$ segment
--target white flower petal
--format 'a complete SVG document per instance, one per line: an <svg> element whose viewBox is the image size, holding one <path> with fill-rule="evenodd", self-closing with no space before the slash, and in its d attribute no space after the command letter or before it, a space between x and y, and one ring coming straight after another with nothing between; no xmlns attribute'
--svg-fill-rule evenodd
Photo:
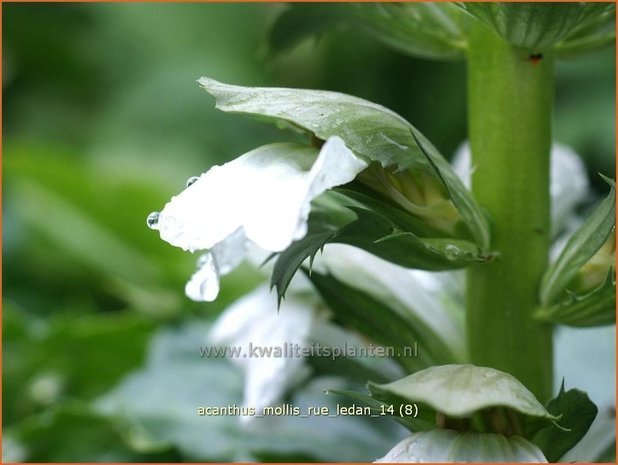
<svg viewBox="0 0 618 465"><path fill-rule="evenodd" d="M463 432L443 429L414 433L399 443L382 458L373 463L381 463L472 462L538 462L547 463L546 459L538 447L525 439L517 436L506 437L501 435L489 433Z"/></svg>
<svg viewBox="0 0 618 465"><path fill-rule="evenodd" d="M217 268L215 260L212 254L209 252L201 256L198 262L198 270L192 276L185 286L185 293L192 301L205 301L210 302L215 300L219 292L219 272Z"/></svg>
<svg viewBox="0 0 618 465"><path fill-rule="evenodd" d="M212 343L230 346L242 347L243 355L239 358L232 358L231 361L241 367L245 373L244 406L256 408L259 413L265 406L276 405L288 389L298 383L308 375L309 370L302 357L288 356L276 357L274 350L270 356L260 357L251 356L251 347L271 348L288 346L296 344L300 347L308 346L309 336L313 326L319 316L312 306L290 294L277 311L277 298L265 284L238 300L221 315L210 332L209 339ZM243 420L247 421L252 418L246 416Z"/></svg>
<svg viewBox="0 0 618 465"><path fill-rule="evenodd" d="M555 234L562 230L565 223L573 213L575 209L588 195L589 185L585 167L577 153L567 146L553 143L551 153L550 182L552 229ZM469 142L464 142L457 151L453 159L453 167L466 186L470 189L471 176L474 170L471 166Z"/></svg>
<svg viewBox="0 0 618 465"><path fill-rule="evenodd" d="M247 240L242 229L239 229L225 240L215 245L211 250L200 257L197 264L198 269L192 276L185 287L185 292L188 297L195 301L214 301L218 295L220 287L220 276L224 275L230 272L240 264L244 258L247 246Z"/></svg>
<svg viewBox="0 0 618 465"><path fill-rule="evenodd" d="M159 214L157 227L162 238L171 244L190 251L208 249L223 241L241 227L247 238L263 249L270 251L282 251L293 241L305 236L311 200L328 189L351 181L368 164L351 153L339 137L334 137L325 142L316 160L314 149L293 144L275 144L257 149L221 166L214 166L184 191L170 201Z"/></svg>

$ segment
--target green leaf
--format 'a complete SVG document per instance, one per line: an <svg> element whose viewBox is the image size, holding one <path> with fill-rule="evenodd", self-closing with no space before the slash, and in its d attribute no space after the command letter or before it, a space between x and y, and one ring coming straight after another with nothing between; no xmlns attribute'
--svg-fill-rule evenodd
<svg viewBox="0 0 618 465"><path fill-rule="evenodd" d="M271 277L271 286L276 288L279 304L284 297L286 291L292 279L307 258L312 261L315 256L335 234L337 231L327 225L321 226L316 226L309 222L309 229L307 235L303 238L293 243L285 250L278 255L273 270Z"/></svg>
<svg viewBox="0 0 618 465"><path fill-rule="evenodd" d="M249 114L276 121L282 120L311 133L323 141L332 136L339 136L354 153L371 161L378 162L384 167L395 167L399 169L418 169L431 175L440 177L471 233L480 246L486 248L489 242L488 225L480 209L446 161L428 141L402 117L384 107L359 98L334 92L312 90L277 88L251 88L224 84L203 76L198 82L217 99L217 108L223 111Z"/></svg>
<svg viewBox="0 0 618 465"><path fill-rule="evenodd" d="M386 303L381 301L369 294L346 284L340 281L331 275L324 275L314 272L308 277L322 298L340 321L348 327L353 328L377 343L392 349L395 361L408 370L420 369L436 363L445 363L453 360L454 356L438 334L411 310L399 305L395 301ZM409 353L415 342L421 349L417 355Z"/></svg>
<svg viewBox="0 0 618 465"><path fill-rule="evenodd" d="M400 462L408 463L415 462L448 463L453 462L457 463L466 462L482 463L523 462L547 462L540 450L533 444L523 438L516 436L505 436L498 434L438 429L437 430L415 433L399 443L384 457L375 462Z"/></svg>
<svg viewBox="0 0 618 465"><path fill-rule="evenodd" d="M554 49L559 56L566 57L578 56L584 53L590 52L615 43L616 34L615 27L615 5L609 5L608 9L581 25L577 27L564 38L555 45Z"/></svg>
<svg viewBox="0 0 618 465"><path fill-rule="evenodd" d="M345 19L345 6L340 4L300 4L290 4L277 18L268 35L268 51L274 54L281 53L293 48L305 39L323 34L341 24Z"/></svg>
<svg viewBox="0 0 618 465"><path fill-rule="evenodd" d="M304 418L292 415L257 420L254 428L243 426L238 415L198 415L198 407L213 407L242 406L243 380L238 369L224 358L201 358L198 350L209 330L208 324L194 320L177 327L165 329L158 333L150 345L148 361L144 367L132 373L98 402L97 409L113 420L121 429L123 436L130 444L147 449L173 444L190 461L248 461L261 454L283 455L301 455L316 461L366 461L372 459L391 444L398 432L386 423L381 423L372 418L313 416ZM324 380L315 380L305 384L302 389L290 395L289 402L306 413L309 406L327 406L333 414L337 407L330 398L324 395Z"/></svg>
<svg viewBox="0 0 618 465"><path fill-rule="evenodd" d="M434 271L450 270L465 267L475 263L491 260L492 256L483 253L480 248L470 241L440 237L423 238L407 230L411 230L438 235L444 234L423 223L408 213L360 191L354 190L349 185L319 198L314 201L309 219L309 227L307 235L295 242L277 256L271 279L271 287L275 287L280 301L284 296L291 279L308 257L312 261L318 251L328 243L342 243L355 246L391 262L406 267ZM401 250L406 250L410 253L401 254Z"/></svg>
<svg viewBox="0 0 618 465"><path fill-rule="evenodd" d="M459 3L462 8L489 27L511 44L537 52L546 50L560 40L566 37L577 28L581 27L613 8L610 4L586 2L568 3L500 3L482 2L480 3Z"/></svg>
<svg viewBox="0 0 618 465"><path fill-rule="evenodd" d="M586 393L576 389L565 391L563 382L558 396L548 402L547 409L550 413L560 418L559 425L554 424L541 428L534 436L532 441L542 449L549 462L558 462L563 455L579 442L589 429L598 412L596 405L591 401Z"/></svg>
<svg viewBox="0 0 618 465"><path fill-rule="evenodd" d="M98 293L113 294L132 306L156 316L168 316L179 311L183 301L176 289L185 282L188 270L194 270L194 258L163 247L147 228L142 227L149 212L147 205L163 202L160 185L147 177L143 172L103 170L73 154L47 147L43 149L35 145L10 144L6 149L11 155L2 163L6 173L7 209L12 213L11 224L19 229L20 242L9 249L14 254L19 253L8 264L12 275L27 274L28 280L40 282L39 289L44 305L64 307L73 305L75 301L64 303L70 281L74 291L94 299ZM63 294L57 290L59 277L65 279ZM21 283L17 282L7 290L14 294Z"/></svg>
<svg viewBox="0 0 618 465"><path fill-rule="evenodd" d="M366 345L366 341L363 335L349 330L330 321L315 321L309 339L310 343L318 344L323 347L329 347L341 349L340 356L327 357L323 356L311 356L307 358L307 362L314 369L313 373L319 376L326 375L335 376L363 384L369 379L375 379L381 382L387 382L401 376L402 372L401 366L391 359L384 357L353 357L345 356L347 347L361 347Z"/></svg>
<svg viewBox="0 0 618 465"><path fill-rule="evenodd" d="M603 284L589 293L581 296L579 296L571 292L567 291L568 296L567 299L545 308L541 308L536 312L535 317L540 320L565 325L579 327L584 327L610 325L615 324L616 320L616 288L615 277L610 269Z"/></svg>
<svg viewBox="0 0 618 465"><path fill-rule="evenodd" d="M543 306L553 303L558 296L563 292L582 266L601 248L615 227L615 184L614 180L608 180L611 187L610 193L599 205L582 226L571 237L557 260L546 271L542 280L540 298Z"/></svg>
<svg viewBox="0 0 618 465"><path fill-rule="evenodd" d="M156 450L145 452L135 450L126 443L121 432L108 418L91 410L87 406L73 402L58 405L43 413L29 418L10 430L9 436L24 444L22 461L32 462L179 462L180 456L168 447L163 445Z"/></svg>
<svg viewBox="0 0 618 465"><path fill-rule="evenodd" d="M406 3L398 4L381 3L377 4L293 4L278 17L271 31L269 42L271 50L276 53L292 47L307 37L321 34L332 28L345 24L355 28L360 28L387 46L409 55L432 59L462 59L465 46L465 40L458 20L459 12L451 4L421 3Z"/></svg>
<svg viewBox="0 0 618 465"><path fill-rule="evenodd" d="M507 407L525 415L553 420L557 418L546 410L526 387L511 375L491 368L471 365L443 365L428 368L388 384L368 383L372 393L390 394L402 397L411 402L422 402L439 412L451 417L462 418L489 407Z"/></svg>
<svg viewBox="0 0 618 465"><path fill-rule="evenodd" d="M406 54L423 58L447 60L463 58L466 45L465 39L459 19L460 14L452 4L446 3L360 3L356 4L346 4L350 24L357 25L386 45Z"/></svg>
<svg viewBox="0 0 618 465"><path fill-rule="evenodd" d="M427 239L419 237L412 233L399 230L389 219L375 212L360 208L351 208L357 216L357 220L346 226L335 236L331 240L331 242L343 243L355 246L374 254L384 259L405 267L433 271L450 270L464 267L474 263L487 261L491 258L482 252L477 245L469 241L453 239L431 238ZM402 254L403 249L406 253Z"/></svg>
<svg viewBox="0 0 618 465"><path fill-rule="evenodd" d="M123 376L142 362L146 343L153 325L134 314L119 312L80 315L73 312L67 315L56 314L46 319L36 318L6 301L3 306L3 354L5 365L3 383L3 391L12 402L4 404L3 415L4 426L9 425L65 398L91 399L107 390ZM93 364L93 360L105 360L107 363Z"/></svg>
<svg viewBox="0 0 618 465"><path fill-rule="evenodd" d="M380 105L355 97L335 92L317 90L246 87L225 84L203 76L198 82L205 90L216 98L216 108L226 112L241 113L259 116L274 121L282 120L313 134L320 139L325 140L332 136L340 136L349 148L357 154L370 160L380 162L384 167L394 165L401 168L419 167L428 170L428 163L410 135L408 122L396 113Z"/></svg>

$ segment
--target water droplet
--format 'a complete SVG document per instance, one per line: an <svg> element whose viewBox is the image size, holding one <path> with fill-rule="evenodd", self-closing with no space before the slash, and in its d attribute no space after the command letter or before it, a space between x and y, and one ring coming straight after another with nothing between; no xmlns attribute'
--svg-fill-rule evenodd
<svg viewBox="0 0 618 465"><path fill-rule="evenodd" d="M150 229L154 229L154 230L158 229L158 225L160 213L155 211L155 212L150 213L147 218L147 225Z"/></svg>
<svg viewBox="0 0 618 465"><path fill-rule="evenodd" d="M455 260L459 258L461 254L461 252L459 248L453 245L447 245L444 251L445 253L446 258L450 260Z"/></svg>
<svg viewBox="0 0 618 465"><path fill-rule="evenodd" d="M187 188L191 186L193 184L198 180L199 180L199 176L192 176L187 180L186 185Z"/></svg>

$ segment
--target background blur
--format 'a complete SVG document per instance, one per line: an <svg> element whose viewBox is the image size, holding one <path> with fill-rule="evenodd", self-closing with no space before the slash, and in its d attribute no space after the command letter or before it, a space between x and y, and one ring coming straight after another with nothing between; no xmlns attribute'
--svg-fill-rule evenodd
<svg viewBox="0 0 618 465"><path fill-rule="evenodd" d="M184 284L194 269L195 258L163 242L145 226L145 218L183 188L187 179L264 143L291 139L294 135L248 118L215 111L213 99L195 84L202 74L234 84L319 88L351 93L394 109L420 129L448 157L466 137L465 64L417 60L389 50L354 30L340 29L274 58L267 53L265 37L282 4L3 4L3 413L5 461L131 461L277 459L361 460L354 449L380 446L380 437L367 446L366 433L343 425L347 440L314 438L321 447L291 452L282 446L274 453L243 455L244 434L224 420L211 426L195 415L181 420L180 411L217 399L241 399L238 374L206 370L196 351L210 319L261 279L245 267L224 279L221 296L214 304L194 304L184 297ZM576 60L559 62L555 128L555 140L573 146L585 159L591 181L600 196L605 188L596 172L613 176L615 145L615 54L612 48ZM126 398L144 402L143 420L151 429L142 436L129 419L109 418L92 407L128 376L149 387L147 391L125 392ZM180 389L178 381L193 387Z"/></svg>

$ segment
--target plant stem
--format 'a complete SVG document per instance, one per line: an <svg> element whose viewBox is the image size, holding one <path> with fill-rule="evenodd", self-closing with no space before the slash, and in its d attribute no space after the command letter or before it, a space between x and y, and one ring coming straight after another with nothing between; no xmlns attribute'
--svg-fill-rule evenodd
<svg viewBox="0 0 618 465"><path fill-rule="evenodd" d="M492 223L492 247L499 255L492 263L473 267L468 273L467 319L470 354L473 363L498 369L511 373L523 383L543 402L552 396L552 340L551 327L533 320L532 313L538 305L539 284L547 263L550 225L549 162L554 84L552 59L545 51L540 58L537 50L524 50L510 45L480 24L474 24L470 33L470 43L468 61L469 137L472 153L472 190L478 202L489 211Z"/></svg>

